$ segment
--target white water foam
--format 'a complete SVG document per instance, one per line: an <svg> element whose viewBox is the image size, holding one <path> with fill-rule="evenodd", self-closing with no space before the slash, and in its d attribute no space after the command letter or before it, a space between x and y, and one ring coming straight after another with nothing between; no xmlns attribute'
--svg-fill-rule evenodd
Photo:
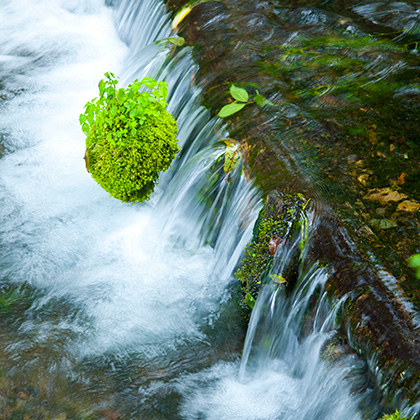
<svg viewBox="0 0 420 420"><path fill-rule="evenodd" d="M225 273L223 278L215 277L216 258L214 249L201 243L200 231L196 229L201 212L193 210L199 205L191 202L190 215L181 220L170 218L174 211L170 200L156 200L166 194L162 187L150 203L139 205L124 204L112 198L95 183L84 168L84 138L77 120L85 102L96 95L98 81L105 71L141 78L144 70L150 69L151 61L139 61L127 67L135 50L122 43L114 29L112 12L98 1L70 2L43 0L34 5L26 0L9 1L0 7L1 20L9 23L0 29L0 54L6 64L2 74L8 99L2 107L0 127L8 153L0 161L1 238L4 266L2 274L11 282L17 284L28 283L44 291L45 297L34 304L33 311L39 311L53 299L64 299L83 311L73 328L80 333L83 353L134 351L153 357L186 340L202 340L201 326L207 323L224 297L231 273ZM246 239L237 238L240 222L230 225L228 244L240 251ZM38 321L28 320L21 327L22 331L46 330ZM207 178L199 171L195 186L188 196L193 197ZM201 170L205 170L212 158L210 150L202 159ZM181 173L177 193L183 195L185 179ZM189 86L181 89L177 85L178 96L188 92ZM156 47L155 55L165 57L165 52ZM162 58L152 65L161 66ZM179 119L181 129L186 120ZM256 214L251 212L249 223Z"/></svg>

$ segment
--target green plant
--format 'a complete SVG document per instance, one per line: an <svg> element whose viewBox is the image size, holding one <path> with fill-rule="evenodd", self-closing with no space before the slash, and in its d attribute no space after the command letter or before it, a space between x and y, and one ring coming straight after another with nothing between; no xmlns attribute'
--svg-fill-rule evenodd
<svg viewBox="0 0 420 420"><path fill-rule="evenodd" d="M416 269L416 274L419 279L420 279L420 254L416 254L409 258L408 262L411 267L415 269Z"/></svg>
<svg viewBox="0 0 420 420"><path fill-rule="evenodd" d="M232 139L226 139L224 141L226 145L224 156L224 164L223 168L226 175L226 180L229 173L237 167L241 160L241 156L239 148L239 144L236 140Z"/></svg>
<svg viewBox="0 0 420 420"><path fill-rule="evenodd" d="M400 412L398 410L394 413L389 415L384 415L384 417L380 420L410 420L410 418L408 417L402 417Z"/></svg>
<svg viewBox="0 0 420 420"><path fill-rule="evenodd" d="M240 88L232 84L229 91L234 100L234 101L222 107L218 114L219 117L223 118L234 114L239 111L247 105L254 103L254 102L261 106L267 104L274 105L265 98L257 92L253 100L249 100L249 95L246 89Z"/></svg>
<svg viewBox="0 0 420 420"><path fill-rule="evenodd" d="M260 212L254 227L252 242L247 245L245 251L245 258L242 260L241 265L235 272L235 277L241 282L242 298L242 303L243 308L247 306L252 309L254 305L263 282L268 281L274 282L278 287L289 284L288 273L270 273L275 254L280 244L285 243L292 238L295 234L299 234L301 241L306 241L307 237L307 219L304 211L309 202L300 194L294 195L282 194L278 199L274 208L266 204ZM306 224L302 224L302 220L306 220Z"/></svg>
<svg viewBox="0 0 420 420"><path fill-rule="evenodd" d="M118 82L114 74L109 72L99 83L99 97L86 103L84 112L79 118L82 129L86 136L86 167L98 184L114 197L124 202L142 202L149 199L158 181L159 172L167 170L179 149L176 138L177 124L165 107L168 90L166 83L156 81L149 77L133 81L126 89L117 87ZM150 91L140 91L146 87Z"/></svg>

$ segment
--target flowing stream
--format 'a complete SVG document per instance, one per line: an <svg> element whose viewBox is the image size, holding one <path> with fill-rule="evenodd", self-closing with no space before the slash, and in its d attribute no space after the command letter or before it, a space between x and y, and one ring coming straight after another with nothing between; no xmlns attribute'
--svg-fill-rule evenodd
<svg viewBox="0 0 420 420"><path fill-rule="evenodd" d="M165 43L154 43L171 35L170 23L160 1L123 0L112 9L99 0L2 0L0 7L0 269L0 290L7 298L0 308L0 408L3 418L76 419L250 419L355 420L362 418L345 377L355 364L345 357L339 367L330 368L320 355L333 330L334 311L323 298L323 286L329 271L303 265L294 298L288 300L280 288L265 286L253 313L241 362L245 327L231 290L236 290L233 273L252 234L252 227L262 203L258 192L236 169L229 182L215 162L224 149L216 143L226 135L219 121L211 120L206 110L199 105L200 92L193 82L195 67L187 48L172 61ZM84 167L84 137L77 120L85 102L96 95L98 81L107 70L119 75L123 85L149 74L168 81L170 88L169 109L178 121L182 150L172 169L163 175L151 202L139 205L124 204L112 198L95 183ZM309 299L319 298L308 333L300 331ZM287 248L278 252L276 271L289 261Z"/></svg>

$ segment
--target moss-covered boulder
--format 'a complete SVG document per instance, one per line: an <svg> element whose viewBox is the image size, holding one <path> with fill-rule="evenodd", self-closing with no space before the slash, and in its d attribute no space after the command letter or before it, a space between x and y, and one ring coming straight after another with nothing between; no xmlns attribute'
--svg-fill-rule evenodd
<svg viewBox="0 0 420 420"><path fill-rule="evenodd" d="M117 82L111 73L106 73L107 79L101 81L99 85L100 94L99 98L87 103L85 113L80 116L82 128L86 135L86 153L85 157L87 169L102 188L114 197L124 202L143 202L149 198L159 180L159 173L167 170L179 149L176 138L177 130L177 123L166 109L167 84L162 82L157 82L150 78L144 78L140 83L136 80L125 89L116 89ZM142 85L152 91L140 91Z"/></svg>

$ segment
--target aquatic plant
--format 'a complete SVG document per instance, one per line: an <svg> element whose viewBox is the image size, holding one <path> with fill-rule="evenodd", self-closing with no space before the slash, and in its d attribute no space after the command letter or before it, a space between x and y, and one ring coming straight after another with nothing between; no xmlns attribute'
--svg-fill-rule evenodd
<svg viewBox="0 0 420 420"><path fill-rule="evenodd" d="M158 82L149 77L133 81L126 89L117 87L118 81L113 73L105 73L105 78L99 82L99 97L86 103L84 113L80 115L80 123L86 136L86 149L85 158L87 170L101 187L114 197L124 202L143 202L149 198L159 180L159 172L168 170L179 149L176 138L177 125L171 114L165 109L168 90L166 82ZM145 87L150 91L142 91Z"/></svg>
<svg viewBox="0 0 420 420"><path fill-rule="evenodd" d="M384 415L384 417L380 420L410 420L410 418L408 417L402 417L402 413L397 410L395 413L388 415Z"/></svg>
<svg viewBox="0 0 420 420"><path fill-rule="evenodd" d="M249 95L246 89L238 87L232 84L229 90L231 97L232 95L233 100L232 102L222 107L218 114L219 117L224 118L234 114L242 109L247 105L254 103L257 103L260 107L267 104L274 105L269 101L257 91L254 96L253 100L250 100Z"/></svg>
<svg viewBox="0 0 420 420"><path fill-rule="evenodd" d="M416 269L416 274L419 279L420 279L420 254L416 254L409 258L408 262L411 267L415 269Z"/></svg>

